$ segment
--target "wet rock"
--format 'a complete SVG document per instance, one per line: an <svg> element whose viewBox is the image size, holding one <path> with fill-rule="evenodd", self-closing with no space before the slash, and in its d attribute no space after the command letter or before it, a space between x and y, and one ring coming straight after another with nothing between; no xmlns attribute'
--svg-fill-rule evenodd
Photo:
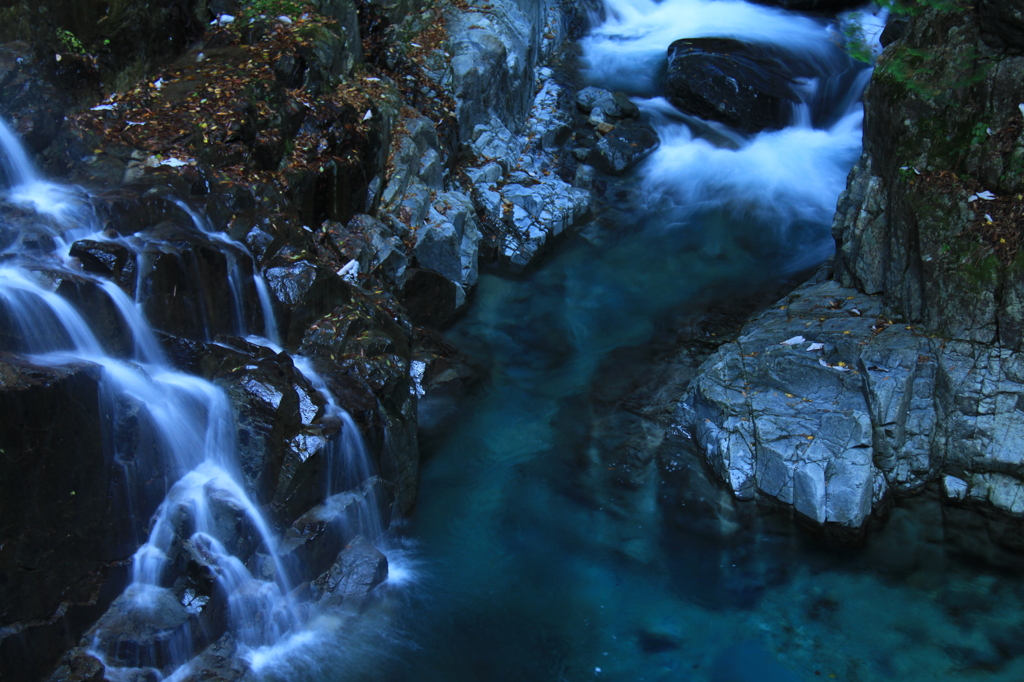
<svg viewBox="0 0 1024 682"><path fill-rule="evenodd" d="M100 242L92 240L80 240L72 244L69 254L73 257L78 258L86 272L98 274L112 280L130 297L134 300L137 277L135 255L125 245L115 242Z"/></svg>
<svg viewBox="0 0 1024 682"><path fill-rule="evenodd" d="M331 568L316 579L312 586L315 592L317 601L326 606L335 606L344 602L364 597L388 577L388 562L386 557L362 536L355 536L339 554Z"/></svg>
<svg viewBox="0 0 1024 682"><path fill-rule="evenodd" d="M201 613L190 612L172 590L155 586L133 585L120 596L91 630L89 636L96 638L94 647L104 655L107 665L122 667L153 667L166 673L184 663L190 653L201 649L220 636L226 625L221 611L218 618L213 617L213 608L204 609Z"/></svg>
<svg viewBox="0 0 1024 682"><path fill-rule="evenodd" d="M303 259L294 259L288 251L282 251L265 267L264 274L267 284L278 303L275 307L280 311L278 315L280 328L287 330L286 339L300 338L304 331L314 319L348 300L350 296L348 286L344 280L333 272Z"/></svg>
<svg viewBox="0 0 1024 682"><path fill-rule="evenodd" d="M359 242L356 257L360 266L360 271L377 275L390 284L399 285L405 281L408 262L405 246L392 229L382 222L363 214L357 214L348 222L347 229L349 234L358 235Z"/></svg>
<svg viewBox="0 0 1024 682"><path fill-rule="evenodd" d="M105 667L97 658L81 648L75 648L66 653L59 666L48 679L48 682L102 682L105 678Z"/></svg>
<svg viewBox="0 0 1024 682"><path fill-rule="evenodd" d="M238 249L209 238L198 232L165 221L145 233L147 240L138 257L139 285L137 297L151 326L164 332L200 339L210 338L218 334L242 334L261 327L262 315L252 275L252 262L248 255Z"/></svg>
<svg viewBox="0 0 1024 682"><path fill-rule="evenodd" d="M5 606L0 617L0 660L5 671L24 671L25 675L11 679L38 679L56 664L68 636L75 640L114 596L103 589L112 580L112 590L123 584L123 574L114 570L116 562L128 560L134 550L134 541L154 507L143 495L132 497L124 484L120 463L111 464L105 451L101 412L111 408L101 405L101 373L98 367L77 365L46 369L5 356L0 357L0 481L4 481L0 504L0 537L6 538L0 550L0 571L5 578L0 585L0 600ZM159 474L139 464L144 475L158 479ZM139 516L127 515L121 510L135 508Z"/></svg>
<svg viewBox="0 0 1024 682"><path fill-rule="evenodd" d="M367 481L360 488L333 495L297 519L286 532L281 542L279 550L282 556L297 561L312 574L319 575L330 567L344 547L359 535L373 536L383 529L377 525L378 519L386 526L390 519L390 506L391 498L383 481L376 477Z"/></svg>
<svg viewBox="0 0 1024 682"><path fill-rule="evenodd" d="M604 135L589 153L586 160L588 164L600 171L613 175L622 175L656 150L661 142L652 127L644 125L623 125L616 127Z"/></svg>
<svg viewBox="0 0 1024 682"><path fill-rule="evenodd" d="M781 128L787 124L793 104L800 101L794 90L793 75L773 53L764 47L727 38L694 38L674 41L669 47L666 83L666 96L671 103L683 112L723 123L748 133Z"/></svg>
<svg viewBox="0 0 1024 682"><path fill-rule="evenodd" d="M327 465L324 461L328 438L336 433L337 425L329 426L323 422L326 413L324 399L295 368L289 355L233 340L234 349L220 345L204 347L200 370L203 375L225 387L235 409L238 454L246 489L257 503L270 505L279 517L289 522L318 501L327 485L324 476Z"/></svg>
<svg viewBox="0 0 1024 682"><path fill-rule="evenodd" d="M591 114L594 109L599 109L603 115L618 119L627 118L635 118L639 116L639 109L627 96L621 93L615 93L593 86L589 86L576 93L576 106L585 113Z"/></svg>

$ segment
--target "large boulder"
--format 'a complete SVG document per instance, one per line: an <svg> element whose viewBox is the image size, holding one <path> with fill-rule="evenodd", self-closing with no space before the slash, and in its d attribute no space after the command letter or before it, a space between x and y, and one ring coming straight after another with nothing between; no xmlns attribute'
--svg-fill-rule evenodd
<svg viewBox="0 0 1024 682"><path fill-rule="evenodd" d="M789 121L793 104L800 101L794 89L793 74L774 52L765 47L729 38L710 38L679 39L669 46L666 82L666 98L683 112L723 123L748 133L783 128Z"/></svg>
<svg viewBox="0 0 1024 682"><path fill-rule="evenodd" d="M1003 518L1003 527L992 525L994 541L1006 550L1020 551L1019 533L1024 517L1024 422L1016 405L1024 399L1024 371L1017 353L980 344L937 339L910 325L896 324L882 314L881 299L826 282L804 285L747 324L736 341L725 344L702 366L675 415L677 426L695 438L711 470L740 499L766 499L794 510L808 521L845 537L858 536L873 515L885 513L890 500L918 493L930 485L940 489L945 503L952 509L967 507L983 511L983 518Z"/></svg>

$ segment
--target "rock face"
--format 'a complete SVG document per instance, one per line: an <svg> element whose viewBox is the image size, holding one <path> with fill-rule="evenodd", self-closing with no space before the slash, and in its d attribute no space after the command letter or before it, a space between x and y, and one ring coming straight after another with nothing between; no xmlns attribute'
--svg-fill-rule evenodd
<svg viewBox="0 0 1024 682"><path fill-rule="evenodd" d="M1024 98L1021 56L991 48L992 37L971 13L930 11L912 18L905 37L885 49L866 96L865 151L840 202L833 230L839 246L836 270L839 281L870 293L883 293L885 304L908 321L920 323L951 338L1000 344L1007 348L1021 349L1024 319L1017 219L1022 200L1016 198L1024 187L1020 146L1024 125L1018 105Z"/></svg>
<svg viewBox="0 0 1024 682"><path fill-rule="evenodd" d="M839 201L833 228L838 247L833 281L809 282L748 323L735 342L724 344L701 369L677 409L676 426L696 440L709 467L738 498L767 500L794 510L813 525L857 536L873 517L884 517L890 500L927 491L942 498L947 535L971 554L992 561L1013 563L1024 515L1024 479L1021 358L1020 232L1018 224L1022 175L1021 57L1007 46L1016 30L1011 6L997 10L981 2L978 12L929 10L911 17L905 36L885 48L866 96L865 151Z"/></svg>
<svg viewBox="0 0 1024 682"><path fill-rule="evenodd" d="M696 38L678 40L669 45L666 81L666 98L681 111L706 119L721 122L745 132L755 132L781 128L788 122L793 104L799 101L794 89L793 75L769 49L757 45L726 38Z"/></svg>

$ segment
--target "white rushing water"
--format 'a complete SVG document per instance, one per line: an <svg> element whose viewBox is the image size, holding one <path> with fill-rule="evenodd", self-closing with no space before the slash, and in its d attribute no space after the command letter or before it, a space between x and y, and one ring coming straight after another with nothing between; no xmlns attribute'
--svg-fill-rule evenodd
<svg viewBox="0 0 1024 682"><path fill-rule="evenodd" d="M697 0L606 0L607 20L583 40L585 76L598 86L630 92L657 130L662 144L639 169L651 204L681 217L720 208L736 218L753 220L783 231L795 223L829 224L848 172L860 152L863 111L859 99L871 71L851 61L837 44L837 22L745 2ZM667 49L674 40L700 37L724 37L780 48L818 75L804 79L798 89L803 101L795 109L791 126L746 136L715 122L703 122L678 111L661 96ZM827 256L828 240L821 238L811 259ZM872 32L865 40L877 40L877 34Z"/></svg>
<svg viewBox="0 0 1024 682"><path fill-rule="evenodd" d="M0 267L0 350L16 353L32 364L51 367L86 364L101 367L100 398L103 411L111 421L103 427L109 460L123 471L128 508L113 512L132 516L135 532L142 532L133 561L131 584L119 600L129 622L145 623L147 618L159 618L170 597L195 617L216 594L224 596L227 627L238 652L259 668L312 639L319 619L305 626L293 590L305 567L282 560L274 531L245 489L235 441L237 429L226 392L216 384L172 368L145 314L154 283L148 280L146 265L155 257L172 257L193 288L202 287L190 238L224 257L226 281L209 283L227 289L231 314L229 330L281 353L269 290L247 247L216 231L207 219L181 200L170 200L189 216L194 233L182 242L150 238L146 232L123 236L99 230L86 191L42 180L11 131L0 120L0 160L3 164L0 201L34 213L34 221L0 225L5 260ZM384 531L374 492L374 465L355 424L305 357L295 361L327 402L328 419L341 425L337 439L318 438L327 458L323 500L337 505L359 496L344 491L366 482L353 527L339 530L375 541ZM197 640L204 643L203 621L190 622L166 637L159 635L149 653L133 653L123 674L110 656L121 634L116 619L110 643L102 622L94 642L95 653L108 664L107 677L134 678L134 664L153 669L143 673L147 678L187 679ZM118 246L135 259L134 300L112 281L83 270L81 263L68 256L72 243L82 238ZM104 327L60 292L63 280L108 302L118 317L114 329ZM187 589L184 595L171 595L168 576L182 571L182 553L189 554L213 584L210 595ZM199 301L198 327L186 331L206 339L212 335L210 314ZM121 415L127 413L129 426L144 434L119 434ZM307 398L301 409L310 419L318 409ZM156 511L150 519L140 517L139 504ZM114 349L127 337L131 349Z"/></svg>

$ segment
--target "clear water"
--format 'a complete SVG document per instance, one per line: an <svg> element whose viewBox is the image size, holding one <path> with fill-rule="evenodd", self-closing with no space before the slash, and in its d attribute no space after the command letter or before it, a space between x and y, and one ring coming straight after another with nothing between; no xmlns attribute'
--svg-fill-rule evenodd
<svg viewBox="0 0 1024 682"><path fill-rule="evenodd" d="M695 459L681 459L690 483L678 488L661 483L638 416L609 399L642 374L673 329L723 302L769 289L831 254L829 222L847 173L860 151L860 93L868 74L835 51L835 27L828 22L738 2L608 0L609 21L583 42L590 80L605 87L630 89L664 140L661 148L622 183L612 184L601 219L524 279L483 275L470 312L447 336L482 369L483 380L458 402L430 396L421 406L423 463L419 501L405 531L409 546L394 554L409 582L387 585L359 629L325 628L260 668L266 679L435 681L572 680L763 682L805 680L1024 680L1024 586L1016 576L972 566L951 556L941 536L941 510L926 498L906 503L859 549L837 548L796 527L790 519L742 507L733 516L712 511L731 508L728 496L710 483ZM821 65L821 76L805 85L806 99L787 130L747 137L673 112L642 74L656 72L669 41L689 35L729 35L784 45ZM607 465L626 460L640 471L632 488L617 487Z"/></svg>

